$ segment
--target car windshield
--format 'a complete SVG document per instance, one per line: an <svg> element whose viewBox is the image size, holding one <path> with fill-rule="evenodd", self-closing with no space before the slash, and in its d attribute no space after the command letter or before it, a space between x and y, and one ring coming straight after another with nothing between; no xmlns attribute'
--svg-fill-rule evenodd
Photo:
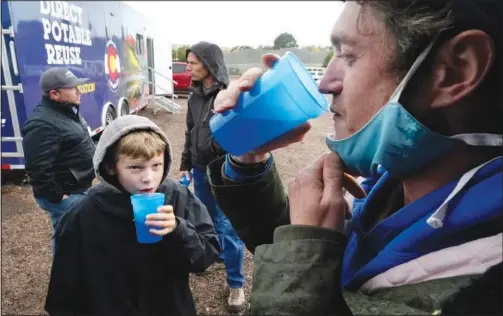
<svg viewBox="0 0 503 316"><path fill-rule="evenodd" d="M186 64L173 64L173 73L181 73L185 72L186 66Z"/></svg>

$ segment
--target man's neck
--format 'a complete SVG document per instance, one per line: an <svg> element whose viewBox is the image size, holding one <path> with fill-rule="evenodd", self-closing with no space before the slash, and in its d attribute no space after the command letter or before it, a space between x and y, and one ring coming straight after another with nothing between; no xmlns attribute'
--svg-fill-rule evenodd
<svg viewBox="0 0 503 316"><path fill-rule="evenodd" d="M438 189L459 177L471 169L501 154L493 149L485 149L467 146L463 146L431 163L431 166L426 168L415 175L402 180L404 191L404 202L406 205L415 201L435 190Z"/></svg>
<svg viewBox="0 0 503 316"><path fill-rule="evenodd" d="M212 76L207 76L207 77L203 79L202 83L203 85L206 89L210 88L214 85L216 81L214 80Z"/></svg>

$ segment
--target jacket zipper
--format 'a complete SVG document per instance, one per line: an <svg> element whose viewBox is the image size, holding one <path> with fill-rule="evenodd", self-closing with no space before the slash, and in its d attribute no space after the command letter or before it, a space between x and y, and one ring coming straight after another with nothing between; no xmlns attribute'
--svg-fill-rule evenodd
<svg viewBox="0 0 503 316"><path fill-rule="evenodd" d="M211 110L211 105L214 100L215 97L212 96L209 101L208 104L208 110L204 116L202 115L204 110L204 106L203 105L200 111L199 116L201 118L199 123L197 127L198 127L196 133L196 143L195 141L196 150L197 150L199 143L199 135L200 129L201 129L204 122L208 116ZM196 158L198 158L197 155Z"/></svg>
<svg viewBox="0 0 503 316"><path fill-rule="evenodd" d="M78 110L77 109L77 113L73 113L76 115L78 122L79 120L80 127L81 125L83 129L91 143L93 148L95 149L96 147L92 138L89 134L89 133L86 127L82 121L82 119L80 115L80 111Z"/></svg>

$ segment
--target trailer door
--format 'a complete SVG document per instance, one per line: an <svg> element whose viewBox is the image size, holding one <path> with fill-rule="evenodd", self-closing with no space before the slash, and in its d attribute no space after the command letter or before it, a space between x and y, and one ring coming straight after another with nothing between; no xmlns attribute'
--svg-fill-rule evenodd
<svg viewBox="0 0 503 316"><path fill-rule="evenodd" d="M9 10L5 1L2 1L2 19L1 50L1 145L2 149L1 151L2 169L24 169L24 154L22 146L21 127L19 121L18 108L16 102L16 94L24 92L21 84L14 84L15 78L19 77L19 71L16 57L14 37L14 31L10 24Z"/></svg>
<svg viewBox="0 0 503 316"><path fill-rule="evenodd" d="M149 93L150 95L154 95L155 75L154 71L155 67L154 62L154 48L153 39L149 37L146 38L147 50L147 63L149 68L148 69L148 81L150 82L149 87Z"/></svg>

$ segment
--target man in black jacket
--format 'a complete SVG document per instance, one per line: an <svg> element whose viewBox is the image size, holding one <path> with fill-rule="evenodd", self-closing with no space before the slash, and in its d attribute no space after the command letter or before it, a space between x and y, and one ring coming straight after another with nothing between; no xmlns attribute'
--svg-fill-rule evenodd
<svg viewBox="0 0 503 316"><path fill-rule="evenodd" d="M54 231L61 216L68 210L70 205L90 188L95 175L92 162L95 146L89 134L87 125L79 114L80 98L80 92L77 87L86 82L88 78L77 78L69 69L61 67L56 67L46 70L40 77L40 87L42 91L42 99L40 103L34 110L30 119L26 121L22 133L26 168L37 204L49 214L53 229L53 251L54 249Z"/></svg>
<svg viewBox="0 0 503 316"><path fill-rule="evenodd" d="M217 45L206 42L199 42L191 47L187 52L187 68L190 72L193 84L191 88L188 101L187 126L184 150L182 156L180 169L189 180L191 170L193 171L195 195L205 204L212 219L223 250L222 254L227 273L227 282L230 289L227 305L228 312L241 312L245 307L245 298L243 288L245 280L243 272L244 250L244 244L237 236L231 224L219 208L211 192L206 173L206 166L215 159L225 154L212 137L209 125L209 121L213 114L213 103L218 92L227 87L229 83L228 73L223 58L223 53Z"/></svg>

